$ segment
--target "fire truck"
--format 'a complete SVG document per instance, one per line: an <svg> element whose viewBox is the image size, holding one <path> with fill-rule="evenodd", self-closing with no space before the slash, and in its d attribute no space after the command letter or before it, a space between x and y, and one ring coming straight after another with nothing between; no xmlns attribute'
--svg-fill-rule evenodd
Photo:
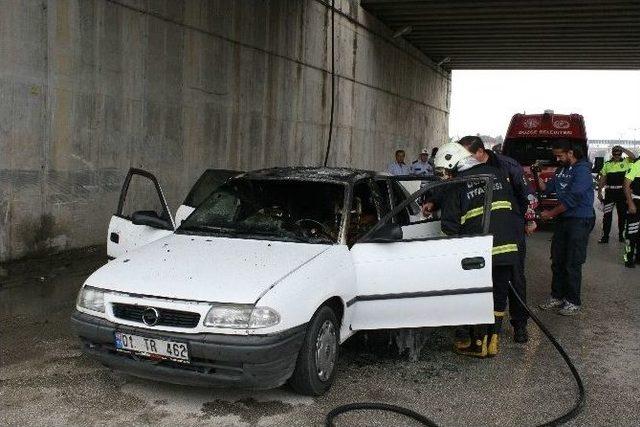
<svg viewBox="0 0 640 427"><path fill-rule="evenodd" d="M502 149L503 154L513 158L521 164L525 171L525 175L537 193L540 203L538 209L545 210L554 208L559 202L554 194L546 195L540 191L537 181L538 174L546 182L551 178L559 165L556 161L552 151L552 146L555 141L562 139L574 141L582 145L586 156L588 151L586 130L583 116L579 114L554 114L553 110L545 110L543 114L515 114L511 120Z"/></svg>

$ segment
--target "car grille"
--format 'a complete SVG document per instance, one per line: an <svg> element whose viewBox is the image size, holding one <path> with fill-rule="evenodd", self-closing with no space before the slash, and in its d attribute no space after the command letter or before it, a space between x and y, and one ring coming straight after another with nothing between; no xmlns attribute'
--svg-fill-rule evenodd
<svg viewBox="0 0 640 427"><path fill-rule="evenodd" d="M192 328L198 325L200 318L200 314L191 312L172 310L155 307L159 314L158 320L155 326L166 326L184 328ZM139 323L144 323L142 319L143 313L149 307L137 305L114 303L113 308L114 316L120 319L126 320Z"/></svg>

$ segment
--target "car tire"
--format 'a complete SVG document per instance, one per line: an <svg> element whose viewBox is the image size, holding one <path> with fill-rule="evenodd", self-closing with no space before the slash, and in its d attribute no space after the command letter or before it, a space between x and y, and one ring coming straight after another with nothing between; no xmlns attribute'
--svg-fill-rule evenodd
<svg viewBox="0 0 640 427"><path fill-rule="evenodd" d="M289 381L290 386L297 392L304 395L319 396L327 392L331 386L335 376L339 350L339 326L337 318L333 310L327 306L322 306L315 314L309 323L303 343L299 353L293 374Z"/></svg>

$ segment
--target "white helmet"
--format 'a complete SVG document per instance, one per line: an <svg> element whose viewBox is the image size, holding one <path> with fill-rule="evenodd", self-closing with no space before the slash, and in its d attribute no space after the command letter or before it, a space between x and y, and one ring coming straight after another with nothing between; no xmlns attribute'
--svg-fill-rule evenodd
<svg viewBox="0 0 640 427"><path fill-rule="evenodd" d="M439 168L453 170L457 170L462 161L472 156L471 153L464 147L462 145L455 142L445 144L439 148L434 160L434 164L436 168Z"/></svg>

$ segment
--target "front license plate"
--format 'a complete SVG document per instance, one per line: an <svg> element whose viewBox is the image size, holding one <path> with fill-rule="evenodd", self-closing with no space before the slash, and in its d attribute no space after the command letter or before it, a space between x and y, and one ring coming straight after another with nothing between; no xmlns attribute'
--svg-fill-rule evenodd
<svg viewBox="0 0 640 427"><path fill-rule="evenodd" d="M177 342L128 334L120 332L115 332L115 345L117 350L132 352L154 358L168 359L181 362L188 363L189 359L188 348L186 343Z"/></svg>

